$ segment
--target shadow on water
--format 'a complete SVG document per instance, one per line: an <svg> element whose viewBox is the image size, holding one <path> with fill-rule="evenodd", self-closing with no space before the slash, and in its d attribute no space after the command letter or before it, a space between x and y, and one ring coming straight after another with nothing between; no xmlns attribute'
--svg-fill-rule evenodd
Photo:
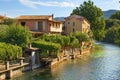
<svg viewBox="0 0 120 80"><path fill-rule="evenodd" d="M61 63L55 66L54 68L50 69L42 69L30 72L28 72L21 76L15 79L12 80L120 80L120 48L116 46L108 44L105 44L105 43L101 45L102 47L102 49L97 49L93 50L93 52L92 53L88 55L89 54L84 55L82 58L73 60L69 60Z"/></svg>

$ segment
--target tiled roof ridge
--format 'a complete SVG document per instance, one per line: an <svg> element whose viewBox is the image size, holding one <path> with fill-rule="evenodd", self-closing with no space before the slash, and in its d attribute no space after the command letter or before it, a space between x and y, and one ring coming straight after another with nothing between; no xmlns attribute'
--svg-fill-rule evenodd
<svg viewBox="0 0 120 80"><path fill-rule="evenodd" d="M51 15L22 15L15 18L21 19L28 18L26 19L35 18L33 19L37 18L35 19L44 18L49 18L53 16Z"/></svg>
<svg viewBox="0 0 120 80"><path fill-rule="evenodd" d="M69 16L65 19L75 17L76 18L84 20L82 19L86 20L90 25L90 23L87 19L86 17L85 19L85 17L74 14Z"/></svg>
<svg viewBox="0 0 120 80"><path fill-rule="evenodd" d="M51 15L20 15L23 16L53 16ZM20 16L19 15L19 17L20 17Z"/></svg>

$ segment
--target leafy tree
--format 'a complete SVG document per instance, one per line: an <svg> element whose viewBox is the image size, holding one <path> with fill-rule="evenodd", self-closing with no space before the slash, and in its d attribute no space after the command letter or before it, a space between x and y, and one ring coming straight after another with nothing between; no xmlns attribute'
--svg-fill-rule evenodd
<svg viewBox="0 0 120 80"><path fill-rule="evenodd" d="M114 27L110 28L106 31L106 36L104 40L106 42L110 43L114 43L114 39L116 32L116 28L112 28Z"/></svg>
<svg viewBox="0 0 120 80"><path fill-rule="evenodd" d="M70 46L72 50L72 54L74 54L74 49L79 47L79 43L78 39L74 36L70 36Z"/></svg>
<svg viewBox="0 0 120 80"><path fill-rule="evenodd" d="M3 24L6 25L11 25L15 23L17 21L14 19L8 18L4 18L6 19L3 19Z"/></svg>
<svg viewBox="0 0 120 80"><path fill-rule="evenodd" d="M114 43L118 45L120 44L119 40L120 42L120 27L112 26L114 27L109 28L106 33L106 37L105 37L104 41L110 43Z"/></svg>
<svg viewBox="0 0 120 80"><path fill-rule="evenodd" d="M88 20L89 22L90 20L91 25L91 29L96 40L103 40L103 39L105 36L105 29L104 31L105 27L105 22L102 10L96 6L94 4L91 0L88 0L88 2L84 1L84 3L78 7L77 7L73 10L72 14L75 14L86 17Z"/></svg>
<svg viewBox="0 0 120 80"><path fill-rule="evenodd" d="M0 42L3 41L4 37L5 39L5 33L4 35L5 29L9 26L7 25L0 25Z"/></svg>
<svg viewBox="0 0 120 80"><path fill-rule="evenodd" d="M106 36L104 40L105 42L112 43L116 44L120 46L120 11L117 11L116 13L110 16L110 19L107 19L106 22Z"/></svg>
<svg viewBox="0 0 120 80"><path fill-rule="evenodd" d="M79 46L80 52L81 53L82 46L82 42L88 42L90 39L87 34L79 32L76 32L71 35L75 36L78 40L79 42Z"/></svg>
<svg viewBox="0 0 120 80"><path fill-rule="evenodd" d="M117 12L109 17L112 19L116 19L120 20L120 11L117 11Z"/></svg>
<svg viewBox="0 0 120 80"><path fill-rule="evenodd" d="M107 19L106 21L105 19L106 25L106 27L104 28L108 29L112 27L112 26L116 26L117 27L118 26L119 28L120 24L120 20L116 19Z"/></svg>
<svg viewBox="0 0 120 80"><path fill-rule="evenodd" d="M74 32L76 33L71 34L77 38L80 44L83 42L89 41L89 38L87 34L79 32Z"/></svg>
<svg viewBox="0 0 120 80"><path fill-rule="evenodd" d="M117 32L116 32L114 40L115 44L118 44L116 45L120 46L120 26L118 29L117 27Z"/></svg>
<svg viewBox="0 0 120 80"><path fill-rule="evenodd" d="M5 29L5 31L0 35L4 35L4 37L2 37L1 41L3 42L10 43L14 45L19 45L17 46L25 47L31 42L32 36L29 30L28 29L23 27L19 25L11 24L13 25L11 25Z"/></svg>

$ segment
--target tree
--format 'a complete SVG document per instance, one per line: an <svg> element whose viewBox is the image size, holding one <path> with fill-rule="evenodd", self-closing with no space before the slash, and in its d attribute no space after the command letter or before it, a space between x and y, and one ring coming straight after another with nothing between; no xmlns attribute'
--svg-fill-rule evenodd
<svg viewBox="0 0 120 80"><path fill-rule="evenodd" d="M114 43L120 46L120 27L113 26L107 30L105 39L103 40L106 42L110 43Z"/></svg>
<svg viewBox="0 0 120 80"><path fill-rule="evenodd" d="M107 19L106 22L106 36L104 40L106 42L116 44L119 46L120 46L120 11L117 11L116 13L110 16L110 19Z"/></svg>
<svg viewBox="0 0 120 80"><path fill-rule="evenodd" d="M120 20L116 19L107 19L106 21L105 19L106 25L106 27L104 28L108 29L114 26L119 27L120 25Z"/></svg>
<svg viewBox="0 0 120 80"><path fill-rule="evenodd" d="M90 20L91 25L91 29L93 33L95 39L98 40L103 40L103 39L105 36L105 22L102 10L96 6L94 4L91 0L88 0L88 2L84 1L84 3L78 7L77 7L73 10L72 14L76 14L82 16L83 16L88 19L89 22Z"/></svg>
<svg viewBox="0 0 120 80"><path fill-rule="evenodd" d="M80 44L83 42L89 41L89 38L87 34L79 32L74 32L76 33L71 34L77 38Z"/></svg>
<svg viewBox="0 0 120 80"><path fill-rule="evenodd" d="M70 35L70 44L69 44L72 50L72 54L74 54L74 49L79 47L79 43L78 39L74 36Z"/></svg>
<svg viewBox="0 0 120 80"><path fill-rule="evenodd" d="M112 19L116 19L120 20L120 11L115 12L117 13L111 15L110 18Z"/></svg>
<svg viewBox="0 0 120 80"><path fill-rule="evenodd" d="M115 35L114 42L116 44L119 46L120 46L120 27L116 29L118 30L117 31Z"/></svg>
<svg viewBox="0 0 120 80"><path fill-rule="evenodd" d="M79 44L80 53L81 55L82 43L83 42L88 42L90 39L87 34L79 32L76 32L71 35L75 36L78 40Z"/></svg>
<svg viewBox="0 0 120 80"><path fill-rule="evenodd" d="M3 24L6 25L11 25L15 23L17 21L14 19L7 18L3 19Z"/></svg>
<svg viewBox="0 0 120 80"><path fill-rule="evenodd" d="M11 25L5 29L5 31L0 35L4 35L4 37L2 37L1 41L3 42L10 43L14 45L19 45L17 46L25 47L31 42L32 36L29 30L28 29L21 26L19 25L13 24Z"/></svg>

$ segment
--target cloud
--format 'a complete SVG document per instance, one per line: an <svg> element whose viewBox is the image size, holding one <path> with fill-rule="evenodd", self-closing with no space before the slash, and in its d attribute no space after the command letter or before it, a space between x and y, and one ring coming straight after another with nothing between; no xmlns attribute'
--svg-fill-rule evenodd
<svg viewBox="0 0 120 80"><path fill-rule="evenodd" d="M50 6L63 7L74 7L79 6L70 1L65 1L61 2L55 1L48 2L47 0L47 2L43 2L39 0L39 1L25 0L19 0L22 4L32 8L37 8L38 4L40 6Z"/></svg>
<svg viewBox="0 0 120 80"><path fill-rule="evenodd" d="M36 4L35 6L34 2L27 0L19 0L22 4L32 8L36 8Z"/></svg>

